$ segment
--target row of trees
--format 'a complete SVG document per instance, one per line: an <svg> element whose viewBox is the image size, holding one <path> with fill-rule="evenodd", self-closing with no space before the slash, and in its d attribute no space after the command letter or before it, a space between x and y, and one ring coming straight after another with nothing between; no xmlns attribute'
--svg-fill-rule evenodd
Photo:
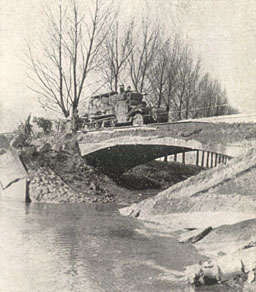
<svg viewBox="0 0 256 292"><path fill-rule="evenodd" d="M100 67L99 74L103 71L103 80L108 86L110 90L117 91L118 84L128 80L133 85L134 89L140 92L146 92L148 101L152 105L159 107L165 106L170 113L170 117L176 120L186 118L206 117L211 116L235 113L237 111L231 107L228 102L225 90L222 89L219 81L211 79L210 74L202 72L202 64L200 58L195 58L192 49L186 44L176 35L173 39L169 38L164 38L160 27L151 25L147 22L143 22L139 27L135 28L133 22L126 26L121 36L119 36L120 27L117 21L104 41L101 57L105 60Z"/></svg>
<svg viewBox="0 0 256 292"><path fill-rule="evenodd" d="M44 49L35 52L28 43L28 65L31 70L29 76L32 80L30 88L41 97L40 101L44 107L54 110L60 110L65 117L72 115L77 109L83 98L85 98L89 80L96 76L98 81L95 89L106 87L110 90L117 91L120 83L131 84L135 90L147 93L148 103L155 106L167 108L172 119L192 118L233 113L234 111L228 103L225 91L217 80L213 80L208 73L203 73L201 60L193 55L192 49L177 36L172 38L164 35L160 27L144 19L138 26L139 21L134 19L121 22L117 13L113 12L113 3L101 0L92 0L89 6L83 7L75 1L70 4L59 6L57 15L49 11L47 14L48 26L47 36L51 42L44 42L39 48Z"/></svg>

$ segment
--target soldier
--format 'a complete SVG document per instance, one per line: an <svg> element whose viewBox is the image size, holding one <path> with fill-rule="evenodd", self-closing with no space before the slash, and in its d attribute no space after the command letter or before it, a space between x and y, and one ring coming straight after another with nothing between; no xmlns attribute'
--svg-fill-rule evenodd
<svg viewBox="0 0 256 292"><path fill-rule="evenodd" d="M125 92L125 100L130 101L130 96L129 92L131 92L131 86L128 86Z"/></svg>
<svg viewBox="0 0 256 292"><path fill-rule="evenodd" d="M121 84L120 87L120 93L123 93L124 91L124 84Z"/></svg>

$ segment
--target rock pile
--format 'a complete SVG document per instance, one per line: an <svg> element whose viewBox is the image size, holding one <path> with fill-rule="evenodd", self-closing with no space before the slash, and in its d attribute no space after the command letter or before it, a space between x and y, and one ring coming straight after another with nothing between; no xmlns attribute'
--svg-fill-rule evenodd
<svg viewBox="0 0 256 292"><path fill-rule="evenodd" d="M107 188L105 184L107 180L106 176L102 177L97 175L96 171L89 166L78 156L74 155L74 156L59 153L48 158L40 154L38 158L31 163L27 163L30 181L29 186L29 192L31 201L50 202L103 202L105 203L113 201L112 189Z"/></svg>
<svg viewBox="0 0 256 292"><path fill-rule="evenodd" d="M49 202L75 202L80 199L78 195L59 177L49 168L45 167L39 167L36 171L30 174L29 193L30 198L32 201Z"/></svg>
<svg viewBox="0 0 256 292"><path fill-rule="evenodd" d="M31 146L23 147L20 151L20 155L22 160L28 171L30 179L30 198L33 201L48 202L99 202L103 203L125 201L125 197L131 193L127 190L119 186L108 177L87 164L85 160L80 155L76 139L67 135L55 141L52 137L42 140L44 138L37 139Z"/></svg>

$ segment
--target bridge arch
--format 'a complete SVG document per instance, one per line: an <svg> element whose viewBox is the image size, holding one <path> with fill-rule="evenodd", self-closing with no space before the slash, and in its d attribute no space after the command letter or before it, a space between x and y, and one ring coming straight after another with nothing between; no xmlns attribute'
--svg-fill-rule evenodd
<svg viewBox="0 0 256 292"><path fill-rule="evenodd" d="M129 136L120 137L109 139L105 141L94 143L85 143L83 142L79 143L81 154L88 162L90 164L96 167L105 173L111 176L119 175L136 166L153 160L154 159L174 154L182 153L199 150L218 154L233 157L231 149L228 148L220 144L204 144L195 140L187 140L169 137L143 137L137 136L133 137Z"/></svg>

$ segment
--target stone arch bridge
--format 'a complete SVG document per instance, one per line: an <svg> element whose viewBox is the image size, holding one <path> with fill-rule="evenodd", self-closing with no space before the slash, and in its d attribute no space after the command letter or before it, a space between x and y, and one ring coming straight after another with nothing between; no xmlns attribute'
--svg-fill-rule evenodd
<svg viewBox="0 0 256 292"><path fill-rule="evenodd" d="M220 163L226 163L229 159L240 155L244 148L241 144L224 144L220 142L212 141L205 143L196 138L196 133L196 129L193 130L194 135L189 135L195 137L191 138L177 137L172 137L172 133L168 131L161 131L156 127L144 127L144 128L112 130L106 130L84 134L81 134L78 138L78 142L82 156L91 164L110 176L114 176L119 175L136 166L153 160L157 158L173 155L175 160L178 153L182 153L182 160L185 164L185 153L195 151L195 164L205 167L212 167L216 166Z"/></svg>

